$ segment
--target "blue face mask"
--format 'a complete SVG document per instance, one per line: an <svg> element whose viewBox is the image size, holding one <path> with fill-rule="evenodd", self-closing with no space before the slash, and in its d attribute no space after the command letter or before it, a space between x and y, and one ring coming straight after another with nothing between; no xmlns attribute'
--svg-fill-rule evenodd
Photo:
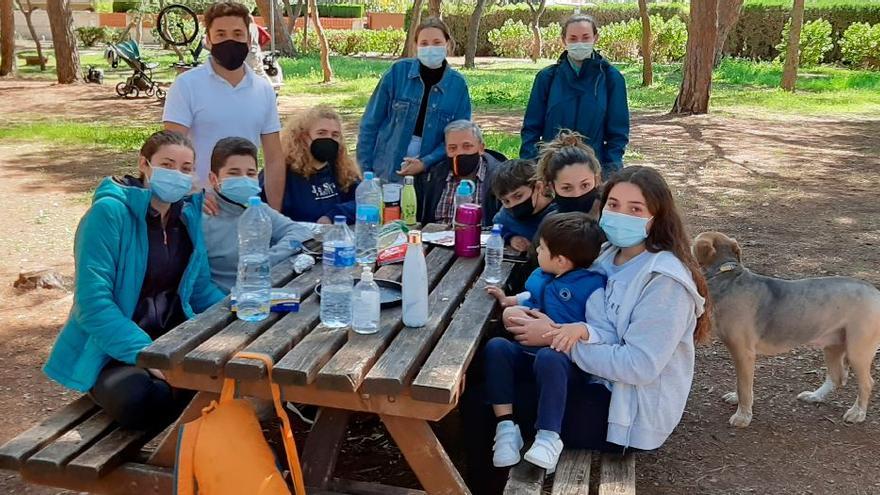
<svg viewBox="0 0 880 495"><path fill-rule="evenodd" d="M568 43L566 47L569 56L574 60L578 62L585 60L591 56L594 48L594 43Z"/></svg>
<svg viewBox="0 0 880 495"><path fill-rule="evenodd" d="M419 47L417 54L418 59L422 64L431 69L436 69L442 66L443 62L446 58L447 52L447 48L444 44L443 46L431 46Z"/></svg>
<svg viewBox="0 0 880 495"><path fill-rule="evenodd" d="M245 176L239 177L230 177L223 180L220 185L220 193L230 200L241 205L247 205L249 197L258 196L261 190L258 180Z"/></svg>
<svg viewBox="0 0 880 495"><path fill-rule="evenodd" d="M599 224L611 244L617 247L622 248L632 247L644 242L647 236L647 224L654 217L648 218L644 218L603 210Z"/></svg>
<svg viewBox="0 0 880 495"><path fill-rule="evenodd" d="M160 167L156 167L150 164L153 172L149 179L149 186L154 195L160 200L167 203L174 203L181 200L192 188L193 176L172 169L168 169Z"/></svg>

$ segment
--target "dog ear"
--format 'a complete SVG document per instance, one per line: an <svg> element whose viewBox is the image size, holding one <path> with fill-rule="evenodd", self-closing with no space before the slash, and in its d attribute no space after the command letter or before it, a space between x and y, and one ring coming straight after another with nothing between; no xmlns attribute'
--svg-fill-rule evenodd
<svg viewBox="0 0 880 495"><path fill-rule="evenodd" d="M736 256L738 262L742 262L742 251L740 246L735 238L731 238L732 245L732 249L733 251Z"/></svg>
<svg viewBox="0 0 880 495"><path fill-rule="evenodd" d="M704 266L708 265L711 259L715 255L716 251L714 246L714 242L709 239L701 238L696 241L694 248L694 252L698 263Z"/></svg>

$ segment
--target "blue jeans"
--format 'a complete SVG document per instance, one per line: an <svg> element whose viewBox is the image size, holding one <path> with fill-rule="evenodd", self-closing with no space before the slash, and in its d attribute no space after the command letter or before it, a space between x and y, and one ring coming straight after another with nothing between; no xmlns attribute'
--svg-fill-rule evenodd
<svg viewBox="0 0 880 495"><path fill-rule="evenodd" d="M507 404L514 404L522 401L522 394L517 392L517 388L528 387L531 382L537 386L537 416L534 424L536 429L552 431L562 435L565 415L570 395L582 395L588 391L602 395L603 389L610 402L610 393L600 384L593 384L589 382L590 375L577 368L565 354L547 347L528 347L497 336L488 342L485 349L487 392L488 400L492 405ZM604 413L607 419L607 402ZM515 416L523 416L518 414L515 407ZM600 422L597 426L604 428Z"/></svg>

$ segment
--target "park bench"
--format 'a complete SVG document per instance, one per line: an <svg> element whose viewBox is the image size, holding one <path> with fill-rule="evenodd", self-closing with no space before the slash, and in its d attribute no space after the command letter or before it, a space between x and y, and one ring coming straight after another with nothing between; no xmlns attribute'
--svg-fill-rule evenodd
<svg viewBox="0 0 880 495"><path fill-rule="evenodd" d="M552 485L551 495L588 495L590 491L592 452L585 450L565 449L562 454L552 479ZM635 495L635 460L632 454L621 455L609 454L602 454L598 476L598 495ZM540 495L545 492L545 470L522 460L518 465L511 468L508 481L504 491L505 495Z"/></svg>

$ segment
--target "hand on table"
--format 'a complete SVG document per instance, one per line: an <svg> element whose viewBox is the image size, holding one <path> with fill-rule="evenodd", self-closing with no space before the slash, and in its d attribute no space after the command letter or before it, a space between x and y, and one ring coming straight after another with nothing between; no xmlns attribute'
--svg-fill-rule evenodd
<svg viewBox="0 0 880 495"><path fill-rule="evenodd" d="M318 224L325 225L329 225L333 223L331 218L330 220L330 218L326 216L322 216L315 222Z"/></svg>
<svg viewBox="0 0 880 495"><path fill-rule="evenodd" d="M516 297L514 296L506 296L502 289L498 288L500 287L490 285L486 287L487 293L496 299L503 309L517 304Z"/></svg>
<svg viewBox="0 0 880 495"><path fill-rule="evenodd" d="M531 246L531 242L527 238L520 236L515 236L510 239L510 244L511 248L519 252L526 252Z"/></svg>

